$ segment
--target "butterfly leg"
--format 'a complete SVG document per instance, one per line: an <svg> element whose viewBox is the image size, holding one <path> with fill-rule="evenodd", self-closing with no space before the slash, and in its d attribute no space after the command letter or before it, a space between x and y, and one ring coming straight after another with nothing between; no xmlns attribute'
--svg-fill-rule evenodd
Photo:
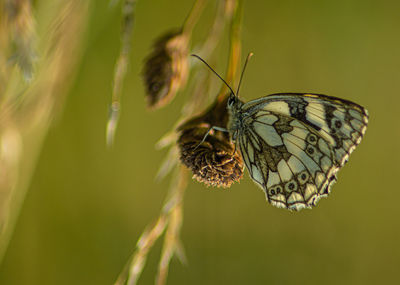
<svg viewBox="0 0 400 285"><path fill-rule="evenodd" d="M201 142L196 146L194 150L196 150L206 139L210 133L210 132L214 130L223 132L227 132L229 131L225 128L214 126L210 128L204 136Z"/></svg>

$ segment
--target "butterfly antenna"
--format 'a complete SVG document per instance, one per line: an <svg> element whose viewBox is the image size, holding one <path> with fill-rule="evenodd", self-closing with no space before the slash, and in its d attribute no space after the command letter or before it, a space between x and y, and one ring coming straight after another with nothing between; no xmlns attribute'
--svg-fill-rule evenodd
<svg viewBox="0 0 400 285"><path fill-rule="evenodd" d="M232 93L233 94L235 95L235 92L233 90L227 83L213 68L204 60L199 56L195 54L192 54L190 55L197 58L205 64L220 80L221 78L221 80L229 89Z"/></svg>
<svg viewBox="0 0 400 285"><path fill-rule="evenodd" d="M254 54L250 52L247 57L242 71L238 86L236 94L238 97L239 93L239 92L241 84L243 77L247 64L249 60L253 55Z"/></svg>

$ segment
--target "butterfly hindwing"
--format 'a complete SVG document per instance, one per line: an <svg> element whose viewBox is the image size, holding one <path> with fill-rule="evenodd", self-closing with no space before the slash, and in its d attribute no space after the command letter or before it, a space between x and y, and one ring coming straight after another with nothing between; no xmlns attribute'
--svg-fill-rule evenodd
<svg viewBox="0 0 400 285"><path fill-rule="evenodd" d="M266 194L269 202L275 206L297 210L315 205L320 198L328 195L332 184L336 179L336 173L347 160L349 155L360 142L362 137L365 132L368 119L367 111L360 106L349 101L323 95L309 94L274 94L244 104L241 109L247 114L242 123L247 127L238 130L237 141L246 165L253 180L262 187Z"/></svg>
<svg viewBox="0 0 400 285"><path fill-rule="evenodd" d="M238 143L246 165L253 180L259 184L265 191L269 202L276 206L297 210L315 205L321 196L326 195L338 168L333 162L334 154L325 141L297 120L281 115L265 112L266 115L260 116L254 121L253 126L249 128L242 134L238 136ZM275 123L269 124L260 122L267 122L266 117L270 120L275 117ZM285 132L275 131L284 128ZM268 135L269 139L265 139Z"/></svg>

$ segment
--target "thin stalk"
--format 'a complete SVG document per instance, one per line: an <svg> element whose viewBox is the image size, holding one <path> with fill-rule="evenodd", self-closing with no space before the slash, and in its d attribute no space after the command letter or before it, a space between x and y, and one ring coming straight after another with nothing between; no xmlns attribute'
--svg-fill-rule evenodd
<svg viewBox="0 0 400 285"><path fill-rule="evenodd" d="M188 15L183 24L182 33L183 37L189 38L204 8L207 1L208 0L196 0L196 1Z"/></svg>
<svg viewBox="0 0 400 285"><path fill-rule="evenodd" d="M163 208L156 222L153 226L148 227L144 232L137 243L135 252L116 282L115 285L136 285L146 263L149 251L165 231L166 233L157 278L157 285L165 284L170 260L175 253L180 256L183 261L185 260L182 251L179 238L178 238L183 216L182 211L184 193L187 183L187 171L185 167L181 165L176 168L175 174L170 187L170 193L164 204Z"/></svg>
<svg viewBox="0 0 400 285"><path fill-rule="evenodd" d="M38 19L38 25L42 25L46 35L38 35L38 50L41 55L35 68L35 74L31 73L30 67L25 71L20 61L13 62L1 67L5 69L5 73L1 72L0 76L7 76L6 80L1 79L2 82L6 82L4 89L0 89L0 171L1 175L0 184L0 261L6 250L26 194L34 167L47 131L54 117L59 113L75 71L81 54L81 44L87 21L89 1L70 0L58 2L49 8L50 21L45 23ZM0 32L10 33L9 38L15 37L14 30L11 25L9 29L1 27ZM8 1L16 5L26 3L26 1ZM0 62L5 56L5 49L0 51ZM22 34L33 28L21 30ZM23 27L27 22L18 22ZM1 20L5 19L4 15L0 15ZM7 11L1 7L0 12ZM26 17L27 10L22 11ZM8 37L2 33L1 38ZM40 15L41 10L35 11ZM17 54L21 52L17 47ZM17 14L16 19L21 15Z"/></svg>
<svg viewBox="0 0 400 285"><path fill-rule="evenodd" d="M135 8L137 0L124 0L122 11L123 17L121 35L121 46L119 55L115 67L111 103L109 109L109 116L106 127L106 143L108 147L112 147L114 143L116 131L120 115L121 105L122 86L125 79L129 58L131 46L131 37L134 25L134 18Z"/></svg>
<svg viewBox="0 0 400 285"><path fill-rule="evenodd" d="M233 84L236 80L240 64L241 50L241 30L242 8L242 0L227 0L227 4L226 8L228 11L227 13L231 12L232 18L230 30L230 47L228 64L227 71L226 81L233 88ZM226 98L227 94L227 87L223 85L221 90L217 97L217 101L220 102Z"/></svg>

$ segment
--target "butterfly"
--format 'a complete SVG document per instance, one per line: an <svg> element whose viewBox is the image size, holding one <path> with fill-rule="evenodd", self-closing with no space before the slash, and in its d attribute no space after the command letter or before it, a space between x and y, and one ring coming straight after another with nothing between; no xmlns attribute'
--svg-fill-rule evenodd
<svg viewBox="0 0 400 285"><path fill-rule="evenodd" d="M325 95L308 93L278 93L259 98L245 103L238 98L238 94L243 72L239 84L238 90L235 95L232 89L205 61L200 58L229 88L231 92L227 102L227 110L229 114L229 120L226 128L214 127L213 129L229 132L231 139L240 151L246 167L253 181L262 188L266 195L267 200L274 206L291 210L300 210L304 208L311 208L316 205L320 198L328 196L335 181L338 170L342 168L364 135L368 124L368 111L360 105L350 101ZM247 59L243 70L244 70L250 55Z"/></svg>

